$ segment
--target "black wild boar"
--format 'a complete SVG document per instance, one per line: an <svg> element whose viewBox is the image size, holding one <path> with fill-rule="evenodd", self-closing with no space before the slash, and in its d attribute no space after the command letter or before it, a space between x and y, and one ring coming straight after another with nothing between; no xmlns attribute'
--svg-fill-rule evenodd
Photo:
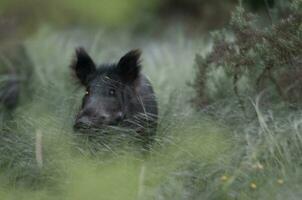
<svg viewBox="0 0 302 200"><path fill-rule="evenodd" d="M140 57L141 53L140 50L133 50L124 55L116 64L104 64L97 67L95 63L83 48L77 48L75 58L71 65L73 71L79 81L86 89L86 93L83 98L81 108L75 119L74 129L83 133L90 133L108 127L125 127L135 131L140 136L154 136L157 123L157 114L158 116L157 104L153 89L147 78L141 72Z"/></svg>
<svg viewBox="0 0 302 200"><path fill-rule="evenodd" d="M4 45L0 47L0 75L1 79L0 84L0 113L4 113L6 111L12 111L17 107L20 96L24 97L29 97L30 92L28 91L31 77L32 73L32 68L33 64L27 51L23 44L17 44L11 45ZM22 95L20 94L22 90ZM5 108L5 110L2 109Z"/></svg>
<svg viewBox="0 0 302 200"><path fill-rule="evenodd" d="M14 74L10 74L12 75L7 75L9 78L3 86L1 84L0 91L0 103L4 105L8 110L13 110L17 105L19 98L20 89L19 82L16 77L18 77Z"/></svg>

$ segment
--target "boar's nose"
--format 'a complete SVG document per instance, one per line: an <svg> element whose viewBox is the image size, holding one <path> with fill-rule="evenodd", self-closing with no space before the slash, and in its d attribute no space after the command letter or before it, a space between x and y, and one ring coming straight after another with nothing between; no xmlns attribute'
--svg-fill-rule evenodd
<svg viewBox="0 0 302 200"><path fill-rule="evenodd" d="M83 117L79 117L76 121L74 127L75 129L84 128L86 127L87 128L91 126L92 124L91 120L86 116L81 116Z"/></svg>

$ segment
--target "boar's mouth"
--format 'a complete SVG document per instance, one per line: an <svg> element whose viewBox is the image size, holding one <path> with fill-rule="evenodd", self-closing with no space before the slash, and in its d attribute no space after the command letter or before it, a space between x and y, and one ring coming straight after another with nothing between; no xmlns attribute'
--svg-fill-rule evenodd
<svg viewBox="0 0 302 200"><path fill-rule="evenodd" d="M127 129L125 128L124 128L121 122L119 123L106 124L94 125L89 125L81 123L78 123L74 124L73 128L74 132L82 134L102 134L107 133L113 131L119 131Z"/></svg>

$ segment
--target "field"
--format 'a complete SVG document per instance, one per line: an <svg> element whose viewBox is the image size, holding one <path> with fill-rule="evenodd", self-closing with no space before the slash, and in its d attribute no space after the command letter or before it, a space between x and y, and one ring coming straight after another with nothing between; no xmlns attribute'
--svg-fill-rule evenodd
<svg viewBox="0 0 302 200"><path fill-rule="evenodd" d="M249 100L255 114L254 118L245 118L234 99L230 97L216 102L204 109L198 110L191 102L195 94L191 86L195 73L195 53L203 55L210 50L211 44L206 37L187 38L181 29L167 30L160 39L136 37L125 32L110 33L103 31L88 32L81 30L56 31L44 26L39 32L26 40L24 46L32 63L32 75L27 87L28 92L24 95L11 117L2 112L0 151L0 198L9 200L18 199L102 199L106 200L115 199L155 199L162 200L189 199L267 199L301 199L302 169L302 132L301 128L302 116L299 110L292 111L282 104L271 110L263 109L259 103L260 95ZM130 136L118 134L100 138L95 142L74 135L72 129L74 118L85 90L77 85L71 76L69 65L77 46L84 46L97 62L104 63L116 61L119 57L132 48L141 48L143 52L142 57L143 71L150 79L154 87L159 105L160 114L158 130L154 145L149 153L142 153ZM212 90L219 90L214 85L223 79L223 74L218 70L212 73Z"/></svg>

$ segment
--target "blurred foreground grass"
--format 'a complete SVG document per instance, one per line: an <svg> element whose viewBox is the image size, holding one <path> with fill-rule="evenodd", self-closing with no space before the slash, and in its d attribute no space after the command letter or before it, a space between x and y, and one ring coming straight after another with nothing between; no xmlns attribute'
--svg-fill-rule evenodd
<svg viewBox="0 0 302 200"><path fill-rule="evenodd" d="M199 112L194 111L189 103L194 93L187 83L191 81L194 74L194 57L196 52L206 53L208 46L202 38L189 40L179 31L168 32L163 38L157 41L132 38L126 33L109 34L105 32L91 33L81 31L59 32L45 28L24 43L33 64L33 75L29 85L29 100L24 97L11 120L2 124L0 147L0 194L2 199L125 199L246 199L299 199L301 194L301 164L299 160L301 153L301 114L297 112L289 114L286 110L275 117L273 112L262 111L257 104L254 105L258 117L251 122L246 122L232 103L219 102L211 109ZM72 123L84 91L76 86L71 78L68 66L76 46L84 46L98 62L106 62L115 61L128 50L132 48L142 48L144 71L151 80L157 94L160 108L160 121L154 146L148 154L142 154L138 146L133 144L131 136L117 134L108 139L101 138L95 142L75 137L72 133ZM36 153L37 133L42 133L42 167L37 163Z"/></svg>

